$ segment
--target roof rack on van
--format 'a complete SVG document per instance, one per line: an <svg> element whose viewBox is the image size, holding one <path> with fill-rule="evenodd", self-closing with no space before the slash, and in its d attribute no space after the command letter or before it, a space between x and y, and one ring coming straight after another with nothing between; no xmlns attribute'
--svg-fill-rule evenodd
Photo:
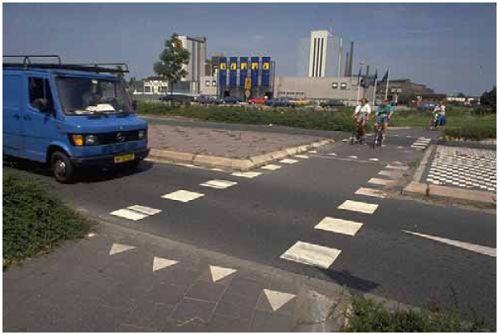
<svg viewBox="0 0 499 335"><path fill-rule="evenodd" d="M62 64L60 56L56 55L5 55L4 58L23 58L23 63L3 63L4 68L6 67L13 68L17 68L21 67L25 69L32 68L59 69L101 73L125 73L130 72L127 63L103 63L81 64ZM58 63L32 63L30 58L57 58Z"/></svg>

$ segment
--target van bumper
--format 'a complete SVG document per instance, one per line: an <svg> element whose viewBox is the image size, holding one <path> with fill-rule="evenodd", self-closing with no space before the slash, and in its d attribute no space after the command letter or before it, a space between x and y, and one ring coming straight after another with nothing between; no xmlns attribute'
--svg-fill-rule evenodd
<svg viewBox="0 0 499 335"><path fill-rule="evenodd" d="M147 149L141 149L133 151L114 154L108 155L90 156L84 157L71 157L70 159L73 164L78 167L87 166L99 167L110 166L119 166L121 163L116 164L113 157L121 155L129 154L133 153L135 157L134 160L139 161L144 159L148 156L150 149L146 148Z"/></svg>

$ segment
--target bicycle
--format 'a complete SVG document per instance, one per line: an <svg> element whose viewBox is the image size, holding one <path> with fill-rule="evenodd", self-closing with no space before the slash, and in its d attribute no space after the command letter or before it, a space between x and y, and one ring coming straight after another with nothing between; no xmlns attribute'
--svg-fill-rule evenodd
<svg viewBox="0 0 499 335"><path fill-rule="evenodd" d="M384 138L384 132L382 128L382 125L375 125L374 130L372 146L373 150L377 147L375 146L382 146L382 145Z"/></svg>

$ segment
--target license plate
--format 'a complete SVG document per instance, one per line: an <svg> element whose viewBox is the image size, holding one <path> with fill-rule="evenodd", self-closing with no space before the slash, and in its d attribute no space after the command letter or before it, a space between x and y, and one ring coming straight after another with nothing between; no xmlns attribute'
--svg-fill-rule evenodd
<svg viewBox="0 0 499 335"><path fill-rule="evenodd" d="M133 160L135 159L134 153L130 153L132 154L128 154L116 156L114 158L114 163L121 163Z"/></svg>

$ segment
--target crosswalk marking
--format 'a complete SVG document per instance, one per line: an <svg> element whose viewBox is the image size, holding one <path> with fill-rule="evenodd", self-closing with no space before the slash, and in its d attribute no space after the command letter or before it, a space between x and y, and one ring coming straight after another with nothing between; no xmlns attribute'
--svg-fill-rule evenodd
<svg viewBox="0 0 499 335"><path fill-rule="evenodd" d="M288 164L293 164L299 162L298 160L290 159L284 159L279 162L283 163Z"/></svg>
<svg viewBox="0 0 499 335"><path fill-rule="evenodd" d="M264 289L263 292L267 299L271 307L274 312L278 310L287 303L293 299L296 295L283 292L275 291L267 289Z"/></svg>
<svg viewBox="0 0 499 335"><path fill-rule="evenodd" d="M436 236L428 235L410 231L403 230L403 232L432 240L446 244L464 249L470 251L474 252L493 257L496 257L496 249L494 248L473 244L471 243L454 240L449 239Z"/></svg>
<svg viewBox="0 0 499 335"><path fill-rule="evenodd" d="M296 155L293 157L304 159L309 159L309 156L307 155Z"/></svg>
<svg viewBox="0 0 499 335"><path fill-rule="evenodd" d="M211 180L201 184L199 185L204 186L219 189L225 189L229 187L233 186L237 184L237 182L235 182L224 180Z"/></svg>
<svg viewBox="0 0 499 335"><path fill-rule="evenodd" d="M273 164L270 164L266 165L260 168L267 170L271 170L272 171L277 170L281 168L281 166Z"/></svg>
<svg viewBox="0 0 499 335"><path fill-rule="evenodd" d="M337 156L337 154L335 153L328 153L328 155L333 156Z"/></svg>
<svg viewBox="0 0 499 335"><path fill-rule="evenodd" d="M396 170L408 170L409 168L408 166L400 165L394 165L388 164L386 167L386 168Z"/></svg>
<svg viewBox="0 0 499 335"><path fill-rule="evenodd" d="M263 173L259 172L253 172L249 171L251 172L235 172L231 174L233 176L247 178L251 179L261 175Z"/></svg>
<svg viewBox="0 0 499 335"><path fill-rule="evenodd" d="M290 248L286 252L280 256L280 258L295 262L327 269L332 265L341 252L341 250L312 244L300 241L298 241Z"/></svg>
<svg viewBox="0 0 499 335"><path fill-rule="evenodd" d="M149 215L154 215L160 213L162 210L139 205L135 205L127 207L127 209L144 214Z"/></svg>
<svg viewBox="0 0 499 335"><path fill-rule="evenodd" d="M357 233L357 231L361 228L363 224L358 222L340 219L328 217L326 217L318 223L314 228L317 229L337 233L353 236Z"/></svg>
<svg viewBox="0 0 499 335"><path fill-rule="evenodd" d="M401 177L402 175L401 171L395 170L382 170L377 174L384 176L386 176L392 178L392 179Z"/></svg>
<svg viewBox="0 0 499 335"><path fill-rule="evenodd" d="M370 161L379 161L379 159L377 158L369 158Z"/></svg>
<svg viewBox="0 0 499 335"><path fill-rule="evenodd" d="M177 261L168 259L157 257L155 256L153 260L153 272L155 272L157 271L176 264L179 262Z"/></svg>
<svg viewBox="0 0 499 335"><path fill-rule="evenodd" d="M360 187L355 193L357 195L362 195L376 197L380 198L384 198L386 197L386 193L380 190L369 188Z"/></svg>
<svg viewBox="0 0 499 335"><path fill-rule="evenodd" d="M213 282L216 282L238 271L234 269L215 266L210 265L209 267L211 278Z"/></svg>
<svg viewBox="0 0 499 335"><path fill-rule="evenodd" d="M376 210L378 207L378 205L369 203L355 201L349 200L347 200L339 206L338 209L340 209L352 211L359 212L367 214L373 214Z"/></svg>
<svg viewBox="0 0 499 335"><path fill-rule="evenodd" d="M348 158L355 159L359 158L358 157L354 155L350 155L352 156L348 156Z"/></svg>
<svg viewBox="0 0 499 335"><path fill-rule="evenodd" d="M392 180L377 178L372 178L367 182L369 183L377 185L381 185L385 186L388 185L393 182Z"/></svg>
<svg viewBox="0 0 499 335"><path fill-rule="evenodd" d="M314 154L318 152L315 150L310 150L309 153L314 153Z"/></svg>
<svg viewBox="0 0 499 335"><path fill-rule="evenodd" d="M116 216L130 220L135 221L137 221L143 219L148 216L148 215L140 213L127 209L120 209L110 213L110 215Z"/></svg>
<svg viewBox="0 0 499 335"><path fill-rule="evenodd" d="M180 190L164 195L161 197L166 199L183 202L185 203L196 199L204 196L205 195L200 193L194 192L192 192L184 190Z"/></svg>
<svg viewBox="0 0 499 335"><path fill-rule="evenodd" d="M117 243L113 243L113 244L109 252L109 255L112 255L124 252L130 250L135 249L135 247L133 246L126 245Z"/></svg>

